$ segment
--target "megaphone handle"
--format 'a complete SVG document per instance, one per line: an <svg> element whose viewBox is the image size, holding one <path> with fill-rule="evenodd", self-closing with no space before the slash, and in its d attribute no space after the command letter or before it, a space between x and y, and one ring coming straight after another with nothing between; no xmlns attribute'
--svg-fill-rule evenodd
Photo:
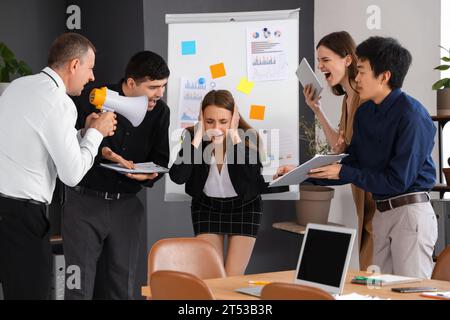
<svg viewBox="0 0 450 320"><path fill-rule="evenodd" d="M115 112L114 109L104 106L103 106L101 110L101 112Z"/></svg>

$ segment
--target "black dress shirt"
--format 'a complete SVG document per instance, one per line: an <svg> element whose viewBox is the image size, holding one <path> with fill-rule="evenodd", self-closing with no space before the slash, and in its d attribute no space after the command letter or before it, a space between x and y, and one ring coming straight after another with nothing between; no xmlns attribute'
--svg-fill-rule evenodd
<svg viewBox="0 0 450 320"><path fill-rule="evenodd" d="M131 160L136 163L151 161L161 166L167 167L169 160L169 149L168 132L170 117L170 110L164 101L159 100L152 111L147 111L146 115L142 123L138 127L134 127L126 118L117 113L117 128L113 136L105 138L101 145L93 167L82 180L79 185L89 189L105 192L116 193L137 193L144 187L152 187L155 182L161 178L164 174L160 174L156 179L141 182L129 178L115 171L100 167L99 162L110 162L102 157L101 150L104 147L108 147L114 152L120 155L127 160ZM94 106L89 103L89 94L93 86L85 89L80 97L74 99L78 111L77 128L83 128L87 116L96 110ZM123 96L122 81L118 84L112 85L105 85L110 89L115 91Z"/></svg>

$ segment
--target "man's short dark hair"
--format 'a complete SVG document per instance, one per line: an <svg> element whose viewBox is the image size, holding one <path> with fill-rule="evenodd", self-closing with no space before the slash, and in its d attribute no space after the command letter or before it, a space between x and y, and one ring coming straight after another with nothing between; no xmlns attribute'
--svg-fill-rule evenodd
<svg viewBox="0 0 450 320"><path fill-rule="evenodd" d="M74 59L82 59L90 48L91 48L95 54L96 49L93 44L88 39L81 35L73 32L70 32L62 34L55 39L50 48L48 58L48 66L50 67L57 68L61 66L65 63Z"/></svg>
<svg viewBox="0 0 450 320"><path fill-rule="evenodd" d="M391 77L389 81L389 85L392 90L403 87L403 82L410 66L412 61L412 57L410 53L406 48L402 47L396 39L376 36L369 38L357 46L356 50L356 54L360 60L369 62L376 78L382 73L386 71L391 71Z"/></svg>
<svg viewBox="0 0 450 320"><path fill-rule="evenodd" d="M138 83L149 80L160 80L165 79L169 77L170 73L169 69L166 63L162 57L155 53L150 51L141 51L132 56L126 68L125 75L125 80L129 78L133 79Z"/></svg>

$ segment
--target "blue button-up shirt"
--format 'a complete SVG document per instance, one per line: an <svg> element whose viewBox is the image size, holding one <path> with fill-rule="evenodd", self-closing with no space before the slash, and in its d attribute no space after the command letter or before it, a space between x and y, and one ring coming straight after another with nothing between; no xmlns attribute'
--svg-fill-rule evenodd
<svg viewBox="0 0 450 320"><path fill-rule="evenodd" d="M352 140L346 152L350 155L342 161L343 165L340 172L340 184L351 183L373 194L374 200L380 200L403 194L422 191L428 191L435 185L436 177L436 170L431 155L434 144L436 129L428 112L420 102L404 93L399 88L391 92L379 106L372 101L366 102L360 106L355 114L353 135Z"/></svg>

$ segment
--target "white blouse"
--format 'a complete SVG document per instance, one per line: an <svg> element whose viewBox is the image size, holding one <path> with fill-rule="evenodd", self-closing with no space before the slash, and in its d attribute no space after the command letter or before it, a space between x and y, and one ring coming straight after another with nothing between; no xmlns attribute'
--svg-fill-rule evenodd
<svg viewBox="0 0 450 320"><path fill-rule="evenodd" d="M205 184L203 191L208 197L223 198L235 197L237 195L231 181L228 170L226 155L224 158L224 162L222 166L221 172L219 173L218 169L214 155L211 155L211 163L208 177Z"/></svg>

